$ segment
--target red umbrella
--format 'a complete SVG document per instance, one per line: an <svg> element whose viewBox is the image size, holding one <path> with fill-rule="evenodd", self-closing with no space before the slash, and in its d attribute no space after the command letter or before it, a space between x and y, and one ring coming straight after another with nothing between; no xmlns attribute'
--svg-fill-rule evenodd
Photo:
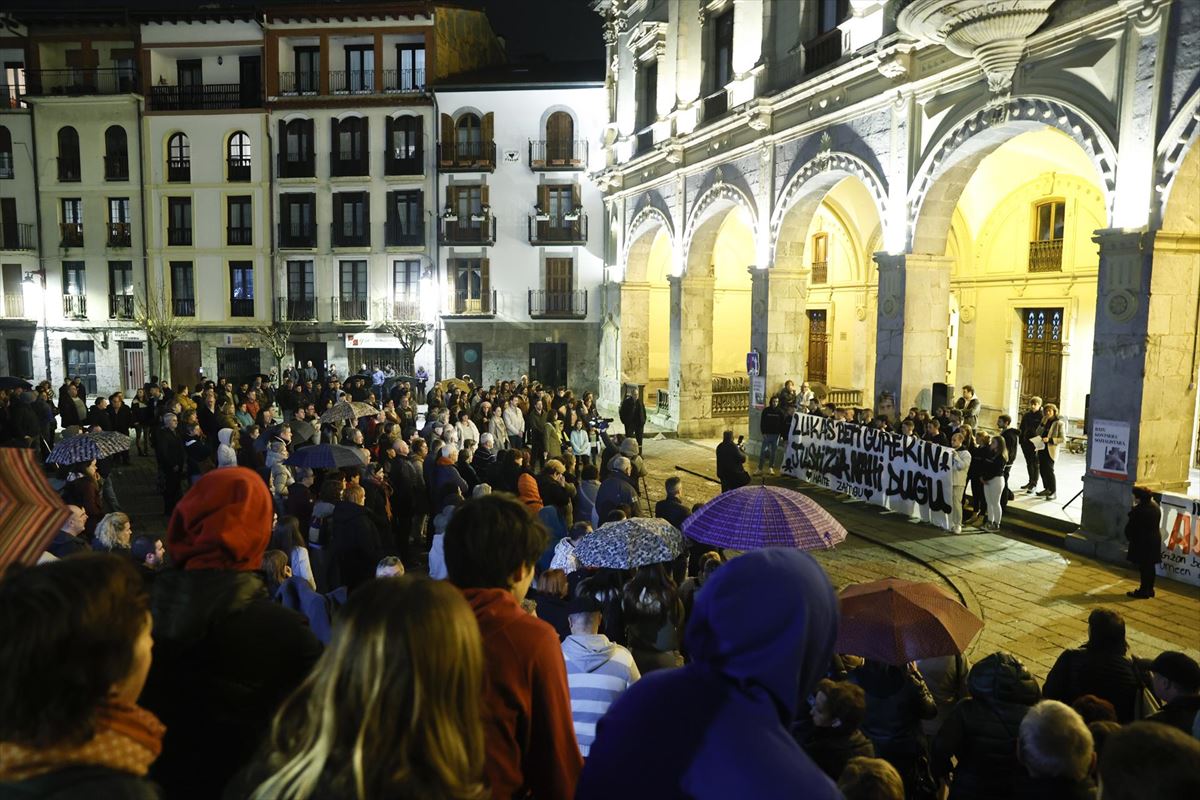
<svg viewBox="0 0 1200 800"><path fill-rule="evenodd" d="M28 449L0 448L0 576L11 563L33 564L70 515L67 507L49 485L35 458L35 451Z"/></svg>
<svg viewBox="0 0 1200 800"><path fill-rule="evenodd" d="M841 618L836 646L837 652L857 655L897 665L924 658L961 654L983 626L981 620L935 584L889 578L883 580L849 586L840 593Z"/></svg>
<svg viewBox="0 0 1200 800"><path fill-rule="evenodd" d="M758 485L750 485L720 494L685 520L682 530L692 540L717 547L744 551L770 547L790 547L804 550L829 549L846 538L847 531L830 513L808 496L782 487Z"/></svg>

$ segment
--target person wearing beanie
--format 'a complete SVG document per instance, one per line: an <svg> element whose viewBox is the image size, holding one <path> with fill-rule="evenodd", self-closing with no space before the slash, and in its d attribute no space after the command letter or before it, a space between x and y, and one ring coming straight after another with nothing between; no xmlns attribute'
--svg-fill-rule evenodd
<svg viewBox="0 0 1200 800"><path fill-rule="evenodd" d="M253 756L279 703L304 679L320 654L321 646L302 616L271 601L260 568L270 537L274 504L262 478L249 469L234 467L205 473L178 503L168 522L165 547L173 566L156 575L151 602L154 641L153 661L142 703L168 726L162 753L150 773L172 800L207 800L219 796L230 779Z"/></svg>
<svg viewBox="0 0 1200 800"><path fill-rule="evenodd" d="M1170 725L1188 734L1192 733L1195 721L1200 714L1200 664L1184 653L1167 650L1155 658L1149 668L1152 677L1154 693L1164 704L1161 710L1147 717L1146 721Z"/></svg>

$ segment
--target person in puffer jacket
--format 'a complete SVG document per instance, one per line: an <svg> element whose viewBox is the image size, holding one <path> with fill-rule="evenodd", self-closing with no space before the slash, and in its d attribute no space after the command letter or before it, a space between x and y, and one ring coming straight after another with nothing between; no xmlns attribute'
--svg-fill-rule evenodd
<svg viewBox="0 0 1200 800"><path fill-rule="evenodd" d="M1022 774L1022 768L1017 759L1017 740L1021 722L1029 709L1041 699L1041 692L1036 680L1016 657L1003 651L988 656L973 666L968 675L969 697L959 702L949 714L933 743L931 765L935 778L952 778L949 797L953 800L961 798L999 799L1014 796L1014 778ZM952 758L957 758L957 766L952 766Z"/></svg>
<svg viewBox="0 0 1200 800"><path fill-rule="evenodd" d="M266 457L266 464L270 472L270 486L272 494L277 498L286 498L288 494L288 489L295 481L290 468L284 463L289 456L286 444L281 441L273 441Z"/></svg>
<svg viewBox="0 0 1200 800"><path fill-rule="evenodd" d="M223 428L218 431L217 437L219 442L217 450L217 468L238 466L236 449L234 445L235 440L234 437L236 432L230 428Z"/></svg>
<svg viewBox="0 0 1200 800"><path fill-rule="evenodd" d="M581 754L586 758L595 736L596 725L619 696L641 677L630 650L614 643L599 631L603 607L588 588L586 579L581 585L579 594L569 601L567 611L571 634L563 640L562 647L567 673L575 732Z"/></svg>

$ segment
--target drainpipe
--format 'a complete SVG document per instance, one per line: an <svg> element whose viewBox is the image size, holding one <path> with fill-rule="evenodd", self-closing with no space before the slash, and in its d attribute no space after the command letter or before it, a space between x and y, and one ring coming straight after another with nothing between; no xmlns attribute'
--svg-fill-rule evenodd
<svg viewBox="0 0 1200 800"><path fill-rule="evenodd" d="M37 263L39 268L42 293L42 326L44 353L45 379L53 384L51 373L51 352L50 348L47 303L47 282L45 258L43 252L42 237L44 233L42 226L41 199L39 183L35 108L30 107L31 135L31 148L34 184L35 210L35 222L37 233Z"/></svg>
<svg viewBox="0 0 1200 800"><path fill-rule="evenodd" d="M443 287L441 280L440 251L440 238L437 234L437 214L440 207L440 175L435 166L434 171L434 197L433 216L435 237L434 244L433 272L437 304L435 308L434 336L435 358L435 365L434 382L440 382L442 373L442 340L443 336L442 323L440 312L441 292ZM434 112L433 125L435 135L434 139L436 143L436 134L439 130L440 116L437 96L435 91L431 91ZM436 158L430 161L434 166L438 163Z"/></svg>
<svg viewBox="0 0 1200 800"><path fill-rule="evenodd" d="M147 312L151 308L150 291L150 266L148 256L148 243L149 230L147 220L147 182L145 174L146 162L144 152L144 116L141 102L135 100L137 112L138 154L141 202L140 214L142 231L141 254L143 265L144 289L145 301ZM157 349L147 335L148 349L157 361ZM163 375L162 364L157 364L157 373L160 377L170 381L170 377ZM155 374L154 361L150 361L152 368L147 378ZM163 309L164 314L167 310L164 300Z"/></svg>

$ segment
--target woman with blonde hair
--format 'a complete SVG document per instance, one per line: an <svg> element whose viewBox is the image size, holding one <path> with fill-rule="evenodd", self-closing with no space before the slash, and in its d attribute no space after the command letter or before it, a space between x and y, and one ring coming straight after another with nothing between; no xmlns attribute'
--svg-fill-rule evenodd
<svg viewBox="0 0 1200 800"><path fill-rule="evenodd" d="M1056 499L1056 487L1055 464L1058 452L1058 446L1065 440L1065 427L1055 404L1048 403L1043 406L1043 421L1038 435L1044 445L1038 450L1039 471L1044 489L1036 495L1050 501Z"/></svg>
<svg viewBox="0 0 1200 800"><path fill-rule="evenodd" d="M285 702L275 718L265 761L245 775L250 791L227 793L227 797L249 797L255 800L308 800L312 798L381 798L433 800L481 800L490 796L483 779L485 756L481 711L483 679L482 643L478 626L467 602L453 585L420 577L405 576L376 579L363 586L342 609L333 638L308 679Z"/></svg>
<svg viewBox="0 0 1200 800"><path fill-rule="evenodd" d="M93 550L108 552L127 553L131 548L132 534L130 518L126 514L119 512L114 512L105 515L96 526L93 542Z"/></svg>

